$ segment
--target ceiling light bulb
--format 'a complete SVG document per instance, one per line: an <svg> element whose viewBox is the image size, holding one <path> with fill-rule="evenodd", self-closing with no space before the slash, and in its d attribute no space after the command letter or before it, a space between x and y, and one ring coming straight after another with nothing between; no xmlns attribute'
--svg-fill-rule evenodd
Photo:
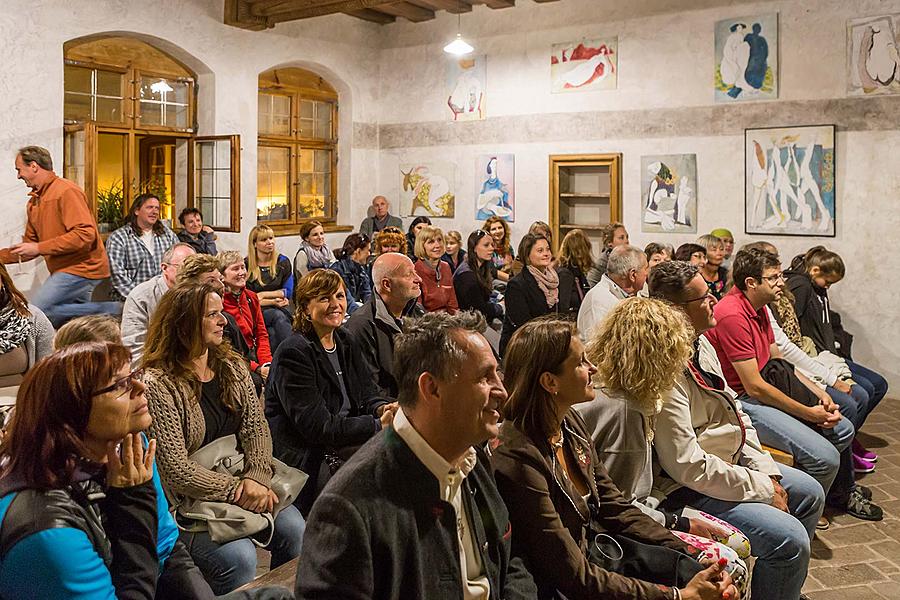
<svg viewBox="0 0 900 600"><path fill-rule="evenodd" d="M473 47L461 38L461 33L458 33L455 40L445 46L443 50L448 53L460 56L471 53L474 49Z"/></svg>

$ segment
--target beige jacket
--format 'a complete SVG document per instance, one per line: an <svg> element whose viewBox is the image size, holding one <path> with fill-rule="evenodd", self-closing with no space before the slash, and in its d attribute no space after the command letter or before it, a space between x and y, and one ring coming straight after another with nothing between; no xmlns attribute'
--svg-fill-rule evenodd
<svg viewBox="0 0 900 600"><path fill-rule="evenodd" d="M660 466L671 479L666 485L662 480L654 482L660 490L669 493L680 486L686 486L704 495L726 501L771 503L774 496L774 487L770 476L780 476L780 471L768 452L764 451L749 416L744 413L735 393L725 384L725 391L712 390L700 383L695 375L682 374L677 381L675 387L664 396L663 408L656 421L656 436L654 442ZM724 377L714 349L704 337L699 337L699 361L703 369L718 376L724 384Z"/></svg>
<svg viewBox="0 0 900 600"><path fill-rule="evenodd" d="M246 366L242 363L225 362L221 367L241 370L238 375L243 382L239 390L230 390L242 413L241 426L236 436L245 456L245 469L239 478L212 471L189 459L189 455L200 448L205 435L205 421L198 400L188 385L161 370L152 368L145 371L144 382L147 387L146 396L152 419L149 435L157 440L157 466L167 493L194 499L227 502L233 502L234 493L241 478L249 478L267 487L271 487L272 467L272 442L269 428Z"/></svg>

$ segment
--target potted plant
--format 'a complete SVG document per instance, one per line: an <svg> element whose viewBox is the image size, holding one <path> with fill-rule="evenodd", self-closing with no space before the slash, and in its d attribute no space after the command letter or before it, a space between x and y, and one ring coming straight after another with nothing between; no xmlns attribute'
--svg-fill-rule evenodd
<svg viewBox="0 0 900 600"><path fill-rule="evenodd" d="M115 181L107 188L99 189L97 193L97 214L98 228L101 233L107 233L120 227L124 222L125 218L124 195L124 191L121 181Z"/></svg>

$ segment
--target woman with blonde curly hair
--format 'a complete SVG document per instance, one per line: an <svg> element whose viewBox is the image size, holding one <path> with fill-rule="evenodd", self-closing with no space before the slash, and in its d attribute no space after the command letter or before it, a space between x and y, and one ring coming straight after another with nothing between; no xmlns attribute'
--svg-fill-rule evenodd
<svg viewBox="0 0 900 600"><path fill-rule="evenodd" d="M613 308L601 322L587 346L586 355L597 364L596 383L600 385L596 401L577 407L591 433L598 453L613 481L627 499L659 523L672 530L687 543L729 560L728 568L742 594L746 583L746 567L741 560L749 555L749 542L737 529L709 515L692 513L692 518L658 509L660 499L651 495L653 488L652 445L656 418L662 408L662 395L674 387L677 378L693 354L693 330L682 312L661 300L635 297L626 299ZM709 541L729 542L730 548Z"/></svg>
<svg viewBox="0 0 900 600"><path fill-rule="evenodd" d="M347 311L347 300L343 280L336 271L321 269L309 272L296 284L295 297L294 334L284 341L275 353L265 395L265 413L272 431L275 457L309 474L310 479L297 498L298 507L306 515L318 494L339 466L363 443L383 427L392 423L393 411L365 370L361 352L341 325Z"/></svg>
<svg viewBox="0 0 900 600"><path fill-rule="evenodd" d="M504 418L492 459L497 486L509 510L513 535L513 553L523 557L537 584L540 599L562 595L571 600L645 598L720 599L726 591L736 598L730 579L717 564L705 571L693 558L699 550L681 540L623 497L597 455L582 417L571 408L594 400L592 377L597 370L584 353L584 347L572 322L549 316L532 320L518 329L509 341L504 360L504 382L509 395L501 410ZM613 571L605 569L594 553L595 535L624 537L647 546L654 564ZM672 568L658 568L654 575L651 566L665 564Z"/></svg>

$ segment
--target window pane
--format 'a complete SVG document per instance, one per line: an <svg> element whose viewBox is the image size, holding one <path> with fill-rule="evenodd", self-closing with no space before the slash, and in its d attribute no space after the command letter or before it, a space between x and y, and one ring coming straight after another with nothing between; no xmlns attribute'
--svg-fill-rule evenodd
<svg viewBox="0 0 900 600"><path fill-rule="evenodd" d="M289 208L289 178L290 150L287 148L259 146L258 161L257 220L277 221L290 219Z"/></svg>
<svg viewBox="0 0 900 600"><path fill-rule="evenodd" d="M315 171L318 172L330 173L331 169L331 152L327 150L315 150Z"/></svg>
<svg viewBox="0 0 900 600"><path fill-rule="evenodd" d="M310 100L306 100L300 99L300 115L301 119L315 119L315 102Z"/></svg>
<svg viewBox="0 0 900 600"><path fill-rule="evenodd" d="M314 125L315 121L313 119L309 119L301 118L299 121L299 137L304 138L314 138Z"/></svg>
<svg viewBox="0 0 900 600"><path fill-rule="evenodd" d="M150 76L142 76L140 82L141 124L163 126L185 129L190 127L190 115L188 99L189 82Z"/></svg>
<svg viewBox="0 0 900 600"><path fill-rule="evenodd" d="M303 196L301 195L298 199L298 218L316 218L325 216L324 205L324 197L315 195Z"/></svg>
<svg viewBox="0 0 900 600"><path fill-rule="evenodd" d="M88 95L69 93L65 93L64 102L64 119L70 121L86 121L91 120L91 97Z"/></svg>
<svg viewBox="0 0 900 600"><path fill-rule="evenodd" d="M313 174L303 174L301 173L298 178L299 187L299 194L313 194Z"/></svg>
<svg viewBox="0 0 900 600"><path fill-rule="evenodd" d="M140 113L141 123L144 125L163 125L162 104L144 101L140 101Z"/></svg>
<svg viewBox="0 0 900 600"><path fill-rule="evenodd" d="M96 70L97 84L96 93L101 96L106 96L120 98L123 96L122 91L122 81L124 76L120 73L100 70Z"/></svg>
<svg viewBox="0 0 900 600"><path fill-rule="evenodd" d="M316 102L316 109L315 137L319 139L332 139L332 104L325 102Z"/></svg>
<svg viewBox="0 0 900 600"><path fill-rule="evenodd" d="M96 111L95 120L98 121L120 123L124 121L124 116L122 107L123 101L120 99L115 99L98 97L96 100Z"/></svg>
<svg viewBox="0 0 900 600"><path fill-rule="evenodd" d="M199 166L195 175L195 192L194 205L200 207L204 217L204 221L214 227L226 228L230 226L232 205L231 198L231 188L232 176L230 159L231 151L231 140L211 140L196 143L195 164ZM224 155L229 156L229 160L218 161L217 157Z"/></svg>
<svg viewBox="0 0 900 600"><path fill-rule="evenodd" d="M314 152L306 149L299 149L299 171L302 173L310 173L314 172Z"/></svg>
<svg viewBox="0 0 900 600"><path fill-rule="evenodd" d="M188 114L187 107L178 105L166 104L165 107L165 125L169 127L184 128L188 128Z"/></svg>
<svg viewBox="0 0 900 600"><path fill-rule="evenodd" d="M85 135L85 131L65 132L64 139L64 145L65 149L64 156L65 160L64 169L64 177L76 183L80 188L84 189L84 155Z"/></svg>
<svg viewBox="0 0 900 600"><path fill-rule="evenodd" d="M64 88L68 93L72 91L87 94L92 94L92 69L70 65L64 65Z"/></svg>

